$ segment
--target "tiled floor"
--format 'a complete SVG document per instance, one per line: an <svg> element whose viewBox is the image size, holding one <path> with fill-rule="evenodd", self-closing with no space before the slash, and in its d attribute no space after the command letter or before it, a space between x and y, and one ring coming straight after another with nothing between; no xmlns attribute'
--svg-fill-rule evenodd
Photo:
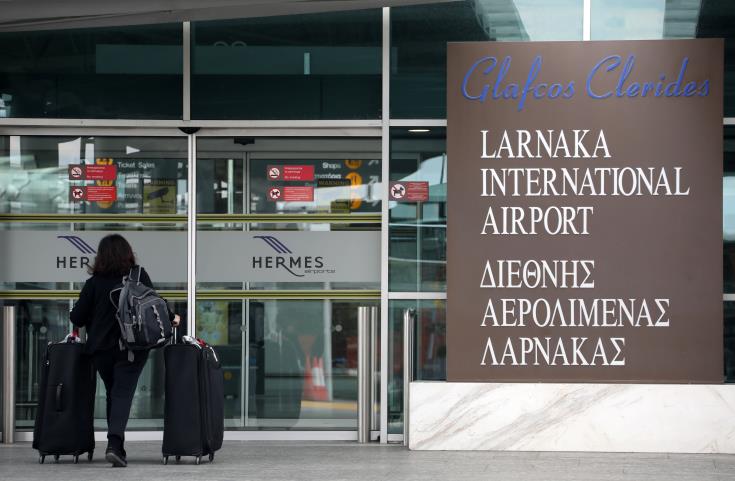
<svg viewBox="0 0 735 481"><path fill-rule="evenodd" d="M667 481L735 481L735 456L727 455L608 454L592 453L443 452L411 452L401 446L359 445L352 443L296 442L247 442L227 441L213 462L195 466L192 457L163 467L160 457L160 443L150 442L128 443L129 467L124 469L112 469L103 459L104 443L98 443L96 458L91 464L84 460L74 465L69 457L62 457L58 465L48 458L45 465L39 465L37 454L27 442L10 446L0 445L0 480L36 481L159 480L191 481L210 480L422 480L459 480L590 481L594 480Z"/></svg>

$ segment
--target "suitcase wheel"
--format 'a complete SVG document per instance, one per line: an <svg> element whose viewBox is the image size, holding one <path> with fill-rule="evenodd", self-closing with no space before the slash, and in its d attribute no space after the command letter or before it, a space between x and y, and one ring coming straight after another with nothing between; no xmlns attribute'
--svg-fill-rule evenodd
<svg viewBox="0 0 735 481"><path fill-rule="evenodd" d="M88 461L91 462L93 459L93 451L90 451L87 456Z"/></svg>
<svg viewBox="0 0 735 481"><path fill-rule="evenodd" d="M210 453L209 456L209 462L213 462L214 458L214 453Z"/></svg>
<svg viewBox="0 0 735 481"><path fill-rule="evenodd" d="M45 460L45 455L39 455L39 464L44 464Z"/></svg>
<svg viewBox="0 0 735 481"><path fill-rule="evenodd" d="M195 460L195 464L198 465L201 463L201 456L197 456Z"/></svg>
<svg viewBox="0 0 735 481"><path fill-rule="evenodd" d="M178 463L180 461L181 457L180 455L176 455L175 458L176 462Z"/></svg>
<svg viewBox="0 0 735 481"><path fill-rule="evenodd" d="M163 457L162 455L162 463L163 465L167 465L168 463L168 459L169 457L164 455Z"/></svg>
<svg viewBox="0 0 735 481"><path fill-rule="evenodd" d="M73 462L74 464L78 464L79 460L79 455L74 455Z"/></svg>
<svg viewBox="0 0 735 481"><path fill-rule="evenodd" d="M57 463L59 462L59 459L60 455L56 454L54 456L54 462Z"/></svg>

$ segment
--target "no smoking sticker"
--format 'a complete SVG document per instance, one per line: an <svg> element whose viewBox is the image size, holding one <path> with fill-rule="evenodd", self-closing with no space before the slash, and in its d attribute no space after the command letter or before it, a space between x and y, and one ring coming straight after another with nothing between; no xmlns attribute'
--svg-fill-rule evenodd
<svg viewBox="0 0 735 481"><path fill-rule="evenodd" d="M69 178L74 180L78 180L83 179L84 175L84 172L81 166L77 165L73 165L75 166L70 166L69 171Z"/></svg>
<svg viewBox="0 0 735 481"><path fill-rule="evenodd" d="M281 175L281 170L277 167L269 167L268 170L268 176L270 180L276 180L280 179Z"/></svg>

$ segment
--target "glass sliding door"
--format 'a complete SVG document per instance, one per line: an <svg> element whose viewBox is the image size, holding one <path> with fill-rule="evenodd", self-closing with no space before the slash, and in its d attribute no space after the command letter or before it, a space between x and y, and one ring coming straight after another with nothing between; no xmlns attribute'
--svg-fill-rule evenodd
<svg viewBox="0 0 735 481"><path fill-rule="evenodd" d="M110 233L121 233L132 245L139 263L148 271L156 287L170 302L175 311L186 317L186 229L188 149L186 137L97 136L90 132L84 136L0 135L0 248L3 258L0 268L0 302L16 305L16 417L18 430L32 429L39 389L41 359L47 343L62 340L70 330L69 313L88 275L87 267L93 263L99 239ZM162 427L163 403L163 359L160 350L152 353L139 382L128 429L152 430ZM105 429L104 388L98 381L95 417L97 429Z"/></svg>
<svg viewBox="0 0 735 481"><path fill-rule="evenodd" d="M257 137L197 137L197 285L196 334L216 346L224 368L227 429L356 431L358 397L357 318L358 306L380 307L380 140L371 138Z"/></svg>

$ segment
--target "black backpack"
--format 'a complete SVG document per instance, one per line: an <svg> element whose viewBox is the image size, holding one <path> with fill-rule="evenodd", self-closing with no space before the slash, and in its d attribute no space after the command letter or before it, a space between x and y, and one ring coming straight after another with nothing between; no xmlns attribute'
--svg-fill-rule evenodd
<svg viewBox="0 0 735 481"><path fill-rule="evenodd" d="M134 266L128 276L123 277L122 287L113 290L110 294L110 299L116 309L116 316L121 331L120 344L120 350L128 349L128 360L134 360L133 350L146 350L163 346L172 335L173 329L170 321L168 306L165 300L158 295L155 290L140 282L141 266ZM119 300L116 305L112 297L114 292L120 292Z"/></svg>

